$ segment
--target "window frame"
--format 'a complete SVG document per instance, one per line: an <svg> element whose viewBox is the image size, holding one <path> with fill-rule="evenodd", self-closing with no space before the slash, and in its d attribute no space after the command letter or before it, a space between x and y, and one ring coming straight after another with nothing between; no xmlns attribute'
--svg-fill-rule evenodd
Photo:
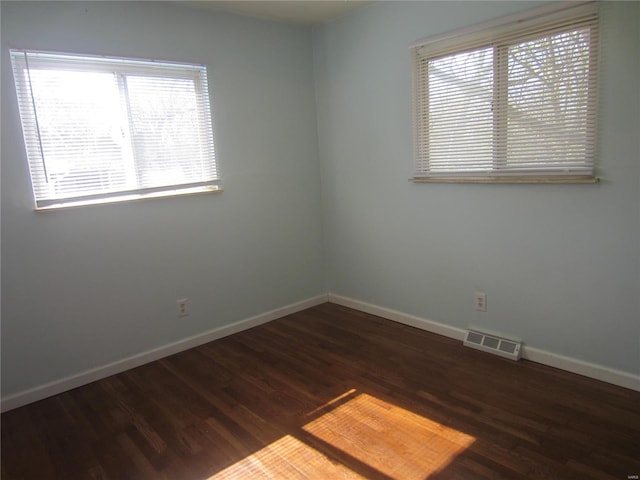
<svg viewBox="0 0 640 480"><path fill-rule="evenodd" d="M452 183L596 183L600 180L595 175L597 140L598 61L599 57L598 3L593 1L577 3L566 2L545 6L451 32L418 40L410 46L412 62L413 98L414 173L410 180L419 183L437 182ZM554 167L552 162L542 162L542 168L519 169L507 166L507 157L500 157L498 149L507 149L507 138L508 58L505 54L511 46L563 32L572 31L577 28L589 29L589 55L588 93L586 101L586 120L584 141L586 154L583 163L575 168ZM429 77L421 67L420 63L480 50L484 48L492 48L494 71L492 81L493 100L491 108L493 121L492 132L492 167L482 169L477 162L474 168L464 169L464 164L453 161L454 168L434 170L430 168L429 120L431 95L429 89ZM502 107L501 113L494 113Z"/></svg>
<svg viewBox="0 0 640 480"><path fill-rule="evenodd" d="M77 206L221 191L222 189L215 153L214 133L206 65L200 64L133 58L9 48L24 140L36 210L45 210ZM126 187L111 187L110 191L84 192L81 187L77 187L75 194L56 194L53 185L49 185L46 154L43 148L36 104L33 92L31 73L36 69L57 71L112 74L117 85L119 110L122 118L123 140L119 153L124 173ZM191 160L203 165L195 181L166 180L155 184L141 180L142 175L159 170L141 166L141 156L137 154L131 103L126 84L127 77L185 80L192 83L194 104L196 112L198 145L195 149L201 151L198 157ZM88 176L101 174L98 170L88 168ZM168 164L177 164L178 160L173 158ZM29 61L37 63L34 68Z"/></svg>

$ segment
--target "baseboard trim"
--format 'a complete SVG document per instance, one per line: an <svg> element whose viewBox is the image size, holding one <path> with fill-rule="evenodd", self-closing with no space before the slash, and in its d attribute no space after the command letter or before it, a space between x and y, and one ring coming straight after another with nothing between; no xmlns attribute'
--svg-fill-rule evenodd
<svg viewBox="0 0 640 480"><path fill-rule="evenodd" d="M0 400L0 411L5 412L81 386L102 379L168 356L248 329L329 301L327 295L320 295L279 308L181 340L92 369L4 397Z"/></svg>
<svg viewBox="0 0 640 480"><path fill-rule="evenodd" d="M5 412L122 372L168 356L248 329L323 303L327 301L451 338L462 341L465 334L465 330L344 296L329 293L317 296L279 308L175 342L89 370L4 397L0 401L0 411ZM640 392L640 376L549 352L524 345L521 357L535 362L634 390Z"/></svg>
<svg viewBox="0 0 640 480"><path fill-rule="evenodd" d="M560 369L594 379L620 386L636 391L640 391L640 376L592 363L557 354L536 348L523 345L522 358L538 363Z"/></svg>
<svg viewBox="0 0 640 480"><path fill-rule="evenodd" d="M638 391L640 391L640 376L553 353L540 349L524 345L521 356L525 359L580 375ZM341 305L424 330L462 341L466 330L436 322L351 298L329 293L328 298L329 302Z"/></svg>
<svg viewBox="0 0 640 480"><path fill-rule="evenodd" d="M329 302L337 304L377 316L400 323L462 341L465 335L465 330L443 324L376 305L346 297L329 293L328 298Z"/></svg>

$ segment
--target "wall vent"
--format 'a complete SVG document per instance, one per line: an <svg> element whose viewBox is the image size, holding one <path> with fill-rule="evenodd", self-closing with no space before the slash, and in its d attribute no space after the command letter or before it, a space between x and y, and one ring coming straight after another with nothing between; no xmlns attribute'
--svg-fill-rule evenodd
<svg viewBox="0 0 640 480"><path fill-rule="evenodd" d="M516 360L520 359L521 346L521 342L473 330L468 330L463 343L466 346L498 355L509 359Z"/></svg>

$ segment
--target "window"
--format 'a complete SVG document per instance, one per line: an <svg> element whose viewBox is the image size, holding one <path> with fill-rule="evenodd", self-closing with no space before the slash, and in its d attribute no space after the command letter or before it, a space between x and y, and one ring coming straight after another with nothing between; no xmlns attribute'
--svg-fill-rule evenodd
<svg viewBox="0 0 640 480"><path fill-rule="evenodd" d="M564 3L526 16L513 17L484 26L416 43L412 46L414 83L415 181L433 181L529 182L533 181L594 182L598 51L597 8L595 4L568 5Z"/></svg>
<svg viewBox="0 0 640 480"><path fill-rule="evenodd" d="M10 50L16 88L34 194L37 208L43 208L220 189L215 159L212 126L205 66L130 59L86 56L17 50Z"/></svg>

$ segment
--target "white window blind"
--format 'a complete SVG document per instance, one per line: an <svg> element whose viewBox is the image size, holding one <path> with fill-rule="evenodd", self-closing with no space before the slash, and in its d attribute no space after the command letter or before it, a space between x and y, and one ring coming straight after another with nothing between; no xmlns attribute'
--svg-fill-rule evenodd
<svg viewBox="0 0 640 480"><path fill-rule="evenodd" d="M415 178L487 178L523 176L593 178L596 148L598 61L598 15L596 3L564 4L530 14L419 42L412 46L414 83Z"/></svg>
<svg viewBox="0 0 640 480"><path fill-rule="evenodd" d="M184 192L217 187L219 181L215 159L206 67L198 65L17 50L11 50L16 88L36 204L37 208L86 202L110 201L116 198L136 198L142 196Z"/></svg>

